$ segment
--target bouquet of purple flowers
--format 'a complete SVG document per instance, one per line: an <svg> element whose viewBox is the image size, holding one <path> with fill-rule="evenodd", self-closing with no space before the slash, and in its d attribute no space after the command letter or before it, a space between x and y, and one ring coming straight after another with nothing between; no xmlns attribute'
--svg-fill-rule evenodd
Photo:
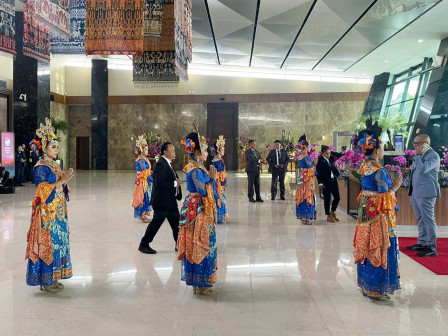
<svg viewBox="0 0 448 336"><path fill-rule="evenodd" d="M344 151L342 156L337 160L335 161L335 165L338 170L340 171L341 175L342 176L347 175L343 173L354 170L357 170L361 165L366 157L364 154L357 153L356 151L349 149L351 150Z"/></svg>

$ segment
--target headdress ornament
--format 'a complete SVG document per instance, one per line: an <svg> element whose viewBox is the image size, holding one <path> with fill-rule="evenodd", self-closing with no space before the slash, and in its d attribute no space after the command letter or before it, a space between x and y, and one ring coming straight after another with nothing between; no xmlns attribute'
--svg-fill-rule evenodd
<svg viewBox="0 0 448 336"><path fill-rule="evenodd" d="M362 131L357 135L352 135L351 143L352 149L356 152L360 153L365 154L367 150L372 149L372 150L377 146L382 130L379 126L377 120L374 124L371 117L366 120L366 129Z"/></svg>
<svg viewBox="0 0 448 336"><path fill-rule="evenodd" d="M218 151L222 148L225 148L225 140L223 135L221 135L218 138L217 142L216 140L216 147Z"/></svg>
<svg viewBox="0 0 448 336"><path fill-rule="evenodd" d="M206 138L200 135L199 131L195 123L194 126L198 137L200 148L201 153L203 153L205 151L207 151L208 146Z"/></svg>
<svg viewBox="0 0 448 336"><path fill-rule="evenodd" d="M200 136L199 132L196 126L197 125L194 125L196 132L192 132L187 135L181 142L182 147L186 153L191 155L193 154L195 149L201 150L201 154L202 153L207 150L208 146L207 141L203 136Z"/></svg>
<svg viewBox="0 0 448 336"><path fill-rule="evenodd" d="M42 122L40 125L40 128L36 130L36 135L40 138L42 139L42 147L46 149L47 143L48 142L57 142L56 137L53 131L52 122L51 124L51 119L45 118L45 126Z"/></svg>
<svg viewBox="0 0 448 336"><path fill-rule="evenodd" d="M303 134L299 139L298 144L297 142L296 148L297 148L301 150L309 145L309 143L308 139L307 139L305 134Z"/></svg>
<svg viewBox="0 0 448 336"><path fill-rule="evenodd" d="M139 154L143 153L143 149L146 145L147 147L147 141L143 134L137 137L136 144L134 148L134 150L135 154Z"/></svg>
<svg viewBox="0 0 448 336"><path fill-rule="evenodd" d="M36 152L41 149L41 142L39 140L33 139L29 144L30 148L35 152Z"/></svg>

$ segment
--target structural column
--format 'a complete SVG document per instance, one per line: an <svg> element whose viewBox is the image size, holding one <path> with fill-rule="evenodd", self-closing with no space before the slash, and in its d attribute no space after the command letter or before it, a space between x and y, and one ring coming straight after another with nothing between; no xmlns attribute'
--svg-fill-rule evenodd
<svg viewBox="0 0 448 336"><path fill-rule="evenodd" d="M91 132L92 136L91 141L92 169L101 170L108 170L108 75L107 60L92 60L91 83L91 96L92 100L91 105Z"/></svg>
<svg viewBox="0 0 448 336"><path fill-rule="evenodd" d="M16 144L28 144L35 135L36 130L41 122L50 117L50 65L27 56L23 56L23 35L24 29L23 16L23 12L16 12L16 49L17 53L13 68L13 112L15 139Z"/></svg>

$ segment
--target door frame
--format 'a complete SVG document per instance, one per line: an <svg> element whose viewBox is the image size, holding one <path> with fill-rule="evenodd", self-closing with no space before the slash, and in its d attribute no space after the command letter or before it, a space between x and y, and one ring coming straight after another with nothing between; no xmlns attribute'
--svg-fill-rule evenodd
<svg viewBox="0 0 448 336"><path fill-rule="evenodd" d="M232 107L234 111L233 116L233 137L236 138L238 137L238 131L239 109L239 103L207 103L207 138L212 139L212 128L211 119L212 121L211 115L212 111L216 108L227 108ZM233 167L228 167L227 166L228 170L233 170L238 171L238 155L235 145L230 152L227 146L226 150L226 154L227 153L231 152L233 157Z"/></svg>
<svg viewBox="0 0 448 336"><path fill-rule="evenodd" d="M5 96L6 96L7 102L7 132L14 132L13 126L13 91L1 88L0 89L0 95Z"/></svg>
<svg viewBox="0 0 448 336"><path fill-rule="evenodd" d="M76 136L76 154L75 152L76 158L76 169L89 170L91 170L91 137L89 136ZM84 138L88 139L88 149L87 158L88 162L87 163L87 169L86 169L79 167L78 166L78 155L79 145L78 147L79 141L77 140L82 138Z"/></svg>

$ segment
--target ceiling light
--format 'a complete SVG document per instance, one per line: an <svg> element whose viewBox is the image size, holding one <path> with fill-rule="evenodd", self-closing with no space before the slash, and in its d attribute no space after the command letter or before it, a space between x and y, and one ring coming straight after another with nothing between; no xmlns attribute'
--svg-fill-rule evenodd
<svg viewBox="0 0 448 336"><path fill-rule="evenodd" d="M419 39L418 42L419 43L421 43L425 41L423 39Z"/></svg>
<svg viewBox="0 0 448 336"><path fill-rule="evenodd" d="M390 61L386 60L383 62L387 63Z"/></svg>

